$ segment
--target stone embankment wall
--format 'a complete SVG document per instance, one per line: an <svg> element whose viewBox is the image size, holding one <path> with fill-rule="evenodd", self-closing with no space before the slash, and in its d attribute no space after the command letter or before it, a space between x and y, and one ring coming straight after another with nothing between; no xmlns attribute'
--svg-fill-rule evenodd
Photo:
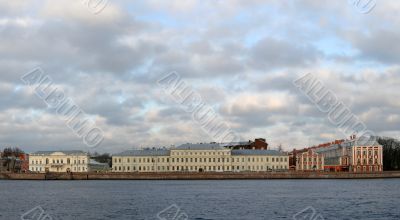
<svg viewBox="0 0 400 220"><path fill-rule="evenodd" d="M169 173L94 173L50 173L44 174L22 173L18 174L14 173L0 173L0 179L25 180L217 180L232 179L230 180L239 179L363 179L386 178L400 178L400 172L367 173L338 173L316 172L288 172L266 173L257 173L253 172L245 173L174 173Z"/></svg>

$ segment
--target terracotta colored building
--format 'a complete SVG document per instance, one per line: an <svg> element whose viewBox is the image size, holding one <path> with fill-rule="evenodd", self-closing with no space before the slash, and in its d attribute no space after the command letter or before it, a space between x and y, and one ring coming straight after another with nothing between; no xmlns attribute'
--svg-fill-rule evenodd
<svg viewBox="0 0 400 220"><path fill-rule="evenodd" d="M342 171L361 172L383 172L383 150L382 146L378 144L375 140L366 142L361 142L354 138L343 142L339 144L335 144L328 147L321 148L316 150L317 153L323 155L325 164L323 168L327 171L334 171L338 172Z"/></svg>
<svg viewBox="0 0 400 220"><path fill-rule="evenodd" d="M324 169L324 158L321 154L317 153L316 153L314 149L310 149L305 152L304 152L297 154L296 169L296 170L303 171L323 171Z"/></svg>

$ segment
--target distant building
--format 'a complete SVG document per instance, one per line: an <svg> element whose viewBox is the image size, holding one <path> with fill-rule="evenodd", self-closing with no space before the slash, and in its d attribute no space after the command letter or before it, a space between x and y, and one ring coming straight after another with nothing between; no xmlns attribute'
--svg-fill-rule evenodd
<svg viewBox="0 0 400 220"><path fill-rule="evenodd" d="M89 166L89 170L92 172L106 172L111 171L111 169L108 163L101 163L96 161L92 159L90 159Z"/></svg>
<svg viewBox="0 0 400 220"><path fill-rule="evenodd" d="M20 170L21 172L25 172L29 171L29 154L21 154L19 157L20 162L21 160L20 165Z"/></svg>
<svg viewBox="0 0 400 220"><path fill-rule="evenodd" d="M295 156L297 156L296 164L296 170L303 171L323 171L324 169L324 158L322 154L316 153L315 149L310 149L305 152L299 153Z"/></svg>
<svg viewBox="0 0 400 220"><path fill-rule="evenodd" d="M324 157L324 163L325 161L324 169L327 171L341 171L364 172L379 172L383 171L383 151L382 146L375 141L370 141L365 143L361 141L359 141L354 137L351 139L343 142L339 144L334 144L328 147L316 149L316 152Z"/></svg>
<svg viewBox="0 0 400 220"><path fill-rule="evenodd" d="M42 173L47 172L88 172L89 170L88 166L89 160L89 154L82 151L39 151L29 155L29 170L33 172L38 172Z"/></svg>
<svg viewBox="0 0 400 220"><path fill-rule="evenodd" d="M27 165L26 156L25 154L21 154L19 157L13 156L11 156L0 158L0 172L14 172L12 173L25 172L27 169Z"/></svg>
<svg viewBox="0 0 400 220"><path fill-rule="evenodd" d="M277 170L288 170L289 166L288 155L274 150L257 150L243 149L233 150L215 143L209 144L184 144L175 148L169 149L155 149L133 150L114 155L112 156L113 163L112 172L237 172L248 171L257 172Z"/></svg>
<svg viewBox="0 0 400 220"><path fill-rule="evenodd" d="M268 148L268 144L264 138L258 138L254 141L242 142L235 142L223 144L220 144L220 145L230 149L244 149L263 150L267 150Z"/></svg>

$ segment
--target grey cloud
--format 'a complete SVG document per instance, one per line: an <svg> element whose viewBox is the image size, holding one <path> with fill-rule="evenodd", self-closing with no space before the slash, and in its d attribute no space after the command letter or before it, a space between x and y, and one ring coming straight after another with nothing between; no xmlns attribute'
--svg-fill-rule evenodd
<svg viewBox="0 0 400 220"><path fill-rule="evenodd" d="M295 44L267 37L266 37L255 44L251 49L251 60L249 61L249 65L259 69L266 70L277 68L282 68L304 66L308 66L316 63L317 59L323 57L322 54L311 45L309 44Z"/></svg>

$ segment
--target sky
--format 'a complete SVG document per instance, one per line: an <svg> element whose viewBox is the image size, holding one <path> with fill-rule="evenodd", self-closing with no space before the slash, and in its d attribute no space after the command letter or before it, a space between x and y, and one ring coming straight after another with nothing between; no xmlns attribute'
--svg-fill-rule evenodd
<svg viewBox="0 0 400 220"><path fill-rule="evenodd" d="M123 150L178 145L184 143L212 142L214 138L157 83L166 74L174 72L213 109L220 119L245 141L264 137L273 149L280 144L287 151L346 137L292 82L307 73L313 74L329 89L372 131L379 135L398 138L400 133L400 43L400 1L381 0L367 13L346 0L339 1L205 0L151 0L143 1L111 0L95 8L92 1L43 0L33 1L16 0L10 1L0 0L0 147L17 146L28 152L40 150L78 150L116 153ZM21 77L38 67L52 80L53 86L63 91L103 132L103 141L95 148L87 146L54 110L49 107Z"/></svg>

